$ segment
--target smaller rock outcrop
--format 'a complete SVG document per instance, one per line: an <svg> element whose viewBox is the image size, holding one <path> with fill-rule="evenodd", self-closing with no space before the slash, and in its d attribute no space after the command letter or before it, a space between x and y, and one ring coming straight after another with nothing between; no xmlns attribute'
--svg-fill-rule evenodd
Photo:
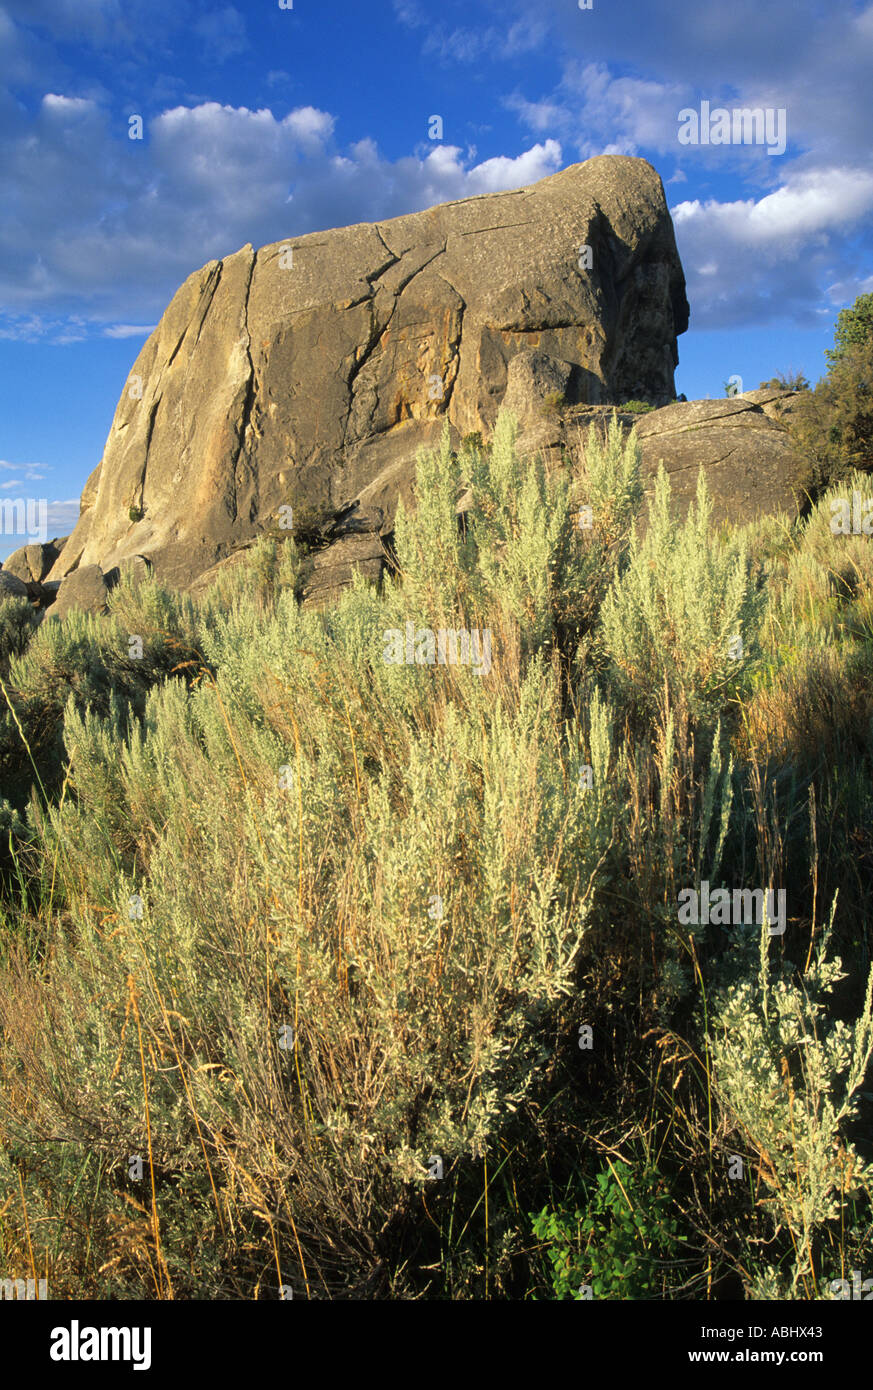
<svg viewBox="0 0 873 1390"><path fill-rule="evenodd" d="M102 613L107 611L106 601L109 591L103 574L98 565L86 565L78 568L65 577L58 590L55 602L46 614L46 620L50 618L61 619L75 608L87 612Z"/></svg>
<svg viewBox="0 0 873 1390"><path fill-rule="evenodd" d="M151 573L151 564L146 557L139 555L126 557L105 573L96 565L79 566L60 581L48 581L41 586L44 594L52 604L44 617L61 618L74 609L95 613L105 613L108 609L108 594L120 580L122 573L132 574L134 583L139 583Z"/></svg>
<svg viewBox="0 0 873 1390"><path fill-rule="evenodd" d="M20 548L11 554L3 565L3 571L14 575L26 584L42 583L59 557L68 537L53 539L44 543L34 543Z"/></svg>
<svg viewBox="0 0 873 1390"><path fill-rule="evenodd" d="M640 444L646 496L651 495L661 461L670 479L672 497L678 515L682 517L696 494L699 467L703 466L716 517L726 523L743 524L765 515L785 514L798 517L804 501L802 483L808 465L780 421L790 414L793 392L766 389L719 400L678 401L661 408L639 413L602 406L582 406L556 410L548 405L547 395L542 395L538 408L532 397L517 447L526 456L540 454L548 465L559 463L564 451L577 449L591 422L605 425L614 412L624 428L635 427ZM641 518L644 525L648 509L644 502Z"/></svg>
<svg viewBox="0 0 873 1390"><path fill-rule="evenodd" d="M0 597L29 597L26 583L5 569L0 569Z"/></svg>
<svg viewBox="0 0 873 1390"><path fill-rule="evenodd" d="M378 586L382 576L386 553L384 537L391 531L386 525L383 511L377 507L368 508L353 504L331 519L314 540L314 546L304 560L300 598L302 607L324 607L335 601L343 590L349 586L356 571ZM253 541L216 563L187 586L187 592L195 598L205 593L219 576L245 562Z"/></svg>
<svg viewBox="0 0 873 1390"><path fill-rule="evenodd" d="M378 587L381 580L386 553L384 538L392 528L380 506L366 506L357 501L339 512L324 533L325 544L314 551L305 572L302 593L302 607L324 607L335 601L344 588L350 586L355 570Z"/></svg>
<svg viewBox="0 0 873 1390"><path fill-rule="evenodd" d="M709 490L723 521L746 522L766 514L785 512L796 516L801 501L800 490L806 463L785 430L777 425L778 413L774 407L793 393L765 390L745 393L731 398L676 403L640 416L637 428L645 471L654 476L662 458L678 506L684 511L696 493L699 467L704 466Z"/></svg>

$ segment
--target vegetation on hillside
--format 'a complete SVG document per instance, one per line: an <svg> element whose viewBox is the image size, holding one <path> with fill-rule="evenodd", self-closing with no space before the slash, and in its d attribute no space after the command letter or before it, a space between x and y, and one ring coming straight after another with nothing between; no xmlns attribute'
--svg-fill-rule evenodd
<svg viewBox="0 0 873 1390"><path fill-rule="evenodd" d="M397 513L395 574L378 594L361 580L328 612L302 611L296 598L302 558L294 539L266 538L199 601L123 576L104 619L75 613L34 629L22 600L0 601L3 887L0 932L0 1261L9 1277L46 1277L53 1298L822 1298L851 1268L870 1271L873 821L873 560L868 536L833 534L831 501L870 481L851 473L795 527L780 518L739 529L713 510L702 474L696 503L680 523L665 474L645 507L635 435L591 429L561 470L518 459L513 419L501 415L492 443L420 454L415 509ZM681 920L680 894L786 892L784 933L771 934L772 921ZM438 633L473 634L465 661L436 658ZM454 508L464 488L473 496L462 528ZM402 633L403 660L387 660L391 633Z"/></svg>
<svg viewBox="0 0 873 1390"><path fill-rule="evenodd" d="M800 482L809 497L815 501L827 487L846 478L854 470L873 472L873 297L873 293L859 296L852 307L840 311L835 328L834 348L825 352L828 370L813 390L801 373L780 374L761 385L787 388L802 393L785 415L786 427L807 463L807 472Z"/></svg>

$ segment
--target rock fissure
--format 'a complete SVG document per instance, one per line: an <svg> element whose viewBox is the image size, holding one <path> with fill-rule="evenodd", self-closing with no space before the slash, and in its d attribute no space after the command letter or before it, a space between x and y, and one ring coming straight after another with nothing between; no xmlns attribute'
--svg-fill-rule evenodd
<svg viewBox="0 0 873 1390"><path fill-rule="evenodd" d="M221 277L223 262L219 260L216 264L209 276L201 294L202 309L193 346L196 347L199 342L203 327L211 305L215 297ZM166 369L171 367L179 351L189 334L191 327L190 319L185 325L174 347L168 357L165 365Z"/></svg>
<svg viewBox="0 0 873 1390"><path fill-rule="evenodd" d="M387 242L383 234L381 225L374 222L373 227L386 252L393 257L398 262L402 257L403 253L395 251Z"/></svg>
<svg viewBox="0 0 873 1390"><path fill-rule="evenodd" d="M740 402L735 408L723 410L716 413L708 414L703 422L696 421L671 425L665 422L661 431L662 435L673 434L686 434L693 433L699 429L708 429L714 425L719 424L724 428L733 427L725 422L734 421L740 428L739 418L745 413L753 413L767 419L764 413L756 403L748 402ZM696 405L708 405L712 402L695 402Z"/></svg>
<svg viewBox="0 0 873 1390"><path fill-rule="evenodd" d="M446 248L445 240L442 246L414 270L410 273L406 279L402 280L393 292L397 301L404 291L414 280L419 275L426 269L440 256L445 254Z"/></svg>
<svg viewBox="0 0 873 1390"><path fill-rule="evenodd" d="M162 397L158 395L151 405L146 425L142 471L138 489L140 511L144 508L145 483L150 449L159 405ZM135 505L131 499L131 506Z"/></svg>
<svg viewBox="0 0 873 1390"><path fill-rule="evenodd" d="M532 225L529 219L518 222L511 222L496 224L487 227L470 229L469 231L460 231L454 234L456 238L464 238L483 234L495 231L504 231L514 228Z"/></svg>
<svg viewBox="0 0 873 1390"><path fill-rule="evenodd" d="M223 261L219 260L214 275L211 279L211 283L209 287L209 292L197 329L194 345L196 347L200 340L203 328L210 308L215 298L221 280L223 269Z"/></svg>
<svg viewBox="0 0 873 1390"><path fill-rule="evenodd" d="M387 332L397 307L397 298L395 297L384 326L379 327L376 306L371 304L370 323L370 334L359 358L352 359L347 379L348 400L342 435L343 447L347 445L349 425L356 401L356 384L363 370Z"/></svg>
<svg viewBox="0 0 873 1390"><path fill-rule="evenodd" d="M366 342L360 350L356 349L356 355L351 364L347 380L348 402L342 437L344 448L348 442L349 425L356 402L356 385L362 372L369 362L378 347L383 346L404 292L413 281L445 251L445 244L435 252L390 291L381 286L375 293L370 320L370 331ZM379 323L378 298L381 291L392 294L392 302L384 323ZM394 265L402 265L403 256L397 257L386 247L393 259L390 265L383 268L378 274L383 274ZM375 404L370 413L371 421L375 408ZM412 323L408 328L417 326ZM375 433L384 433L381 429ZM384 246L384 239L379 234Z"/></svg>
<svg viewBox="0 0 873 1390"><path fill-rule="evenodd" d="M243 331L245 336L244 349L248 365L248 372L244 387L244 391L239 421L237 443L231 464L231 518L234 522L238 516L239 477L238 472L240 463L246 443L246 436L252 420L256 396L255 387L255 370L251 352L251 335L249 325L249 306L252 284L258 253L254 250L245 287L242 314Z"/></svg>
<svg viewBox="0 0 873 1390"><path fill-rule="evenodd" d="M374 289L375 283L400 261L390 252L390 259L379 266L376 270L367 273L365 277L370 289L370 296L363 296L357 303L363 302L367 297L371 297L377 293L379 289Z"/></svg>
<svg viewBox="0 0 873 1390"><path fill-rule="evenodd" d="M696 479L702 461L698 459L678 464L668 470L671 479L678 474L688 470L693 470ZM718 457L706 460L705 469L713 468L729 459L735 454L736 450L733 448Z"/></svg>

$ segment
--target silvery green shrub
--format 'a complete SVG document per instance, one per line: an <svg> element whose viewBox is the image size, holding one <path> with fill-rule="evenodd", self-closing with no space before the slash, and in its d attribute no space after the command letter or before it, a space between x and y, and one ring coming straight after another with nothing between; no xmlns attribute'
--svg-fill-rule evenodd
<svg viewBox="0 0 873 1390"><path fill-rule="evenodd" d="M661 464L644 537L634 527L626 569L615 578L600 609L600 633L613 680L621 694L651 711L684 703L695 717L715 721L739 686L753 654L765 600L754 579L750 560L741 544L719 540L711 527L712 504L702 468L699 474L696 503L691 503L685 522L678 525L672 513L669 477Z"/></svg>
<svg viewBox="0 0 873 1390"><path fill-rule="evenodd" d="M770 961L770 942L765 921L758 947L748 934L738 935L722 967L723 981L710 993L708 1043L711 1049L713 1082L719 1099L758 1157L768 1195L764 1202L775 1228L786 1222L793 1234L796 1257L791 1289L814 1274L810 1245L817 1230L845 1212L847 1198L873 1179L873 1165L866 1163L846 1135L846 1126L858 1116L859 1094L873 1051L873 969L858 1018L852 1025L832 1016L826 997L845 976L839 957L828 958L835 904L804 972L785 961L775 970Z"/></svg>

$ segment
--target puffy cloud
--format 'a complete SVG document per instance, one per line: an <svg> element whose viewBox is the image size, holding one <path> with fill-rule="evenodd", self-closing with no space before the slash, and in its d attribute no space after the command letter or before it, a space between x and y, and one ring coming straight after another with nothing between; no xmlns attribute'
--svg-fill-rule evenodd
<svg viewBox="0 0 873 1390"><path fill-rule="evenodd" d="M55 114L66 120L78 115L90 115L95 113L97 109L96 104L92 99L71 97L53 93L47 93L42 100L43 110L50 116Z"/></svg>
<svg viewBox="0 0 873 1390"><path fill-rule="evenodd" d="M333 117L310 106L306 106L290 113L283 122L298 139L305 143L325 142L333 133L335 122Z"/></svg>
<svg viewBox="0 0 873 1390"><path fill-rule="evenodd" d="M678 114L690 89L686 84L677 84L627 76L615 77L604 64L568 65L562 84L565 101L570 103L576 146L582 158L601 153L636 154L642 148L653 151L678 153Z"/></svg>
<svg viewBox="0 0 873 1390"><path fill-rule="evenodd" d="M499 156L485 161L466 174L470 194L501 191L522 186L534 182L559 170L562 162L561 145L555 139L550 139L541 144L537 144L521 155L514 158Z"/></svg>
<svg viewBox="0 0 873 1390"><path fill-rule="evenodd" d="M797 242L844 228L848 229L873 210L873 171L841 168L796 174L790 182L758 201L723 203L694 201L680 204L672 211L677 229L692 224L703 225L709 233L718 226L735 242L759 249L769 249L777 256L795 248Z"/></svg>
<svg viewBox="0 0 873 1390"><path fill-rule="evenodd" d="M729 202L689 200L672 208L677 241L688 281L693 327L712 327L791 320L803 328L819 323L823 291L836 304L862 292L853 264L852 238L859 224L873 215L873 174L868 170L837 168L815 172L801 171L789 177L784 185L756 201L752 199Z"/></svg>
<svg viewBox="0 0 873 1390"><path fill-rule="evenodd" d="M113 124L95 101L54 92L44 95L36 121L8 142L10 154L0 176L0 196L7 212L0 233L0 288L7 310L0 336L57 341L77 341L87 331L81 308L111 336L136 335L135 319L152 320L184 277L210 258L227 255L248 242L258 245L329 226L386 218L456 198L520 186L557 170L561 164L561 147L554 139L535 144L516 157L496 157L476 164L456 146L434 145L419 157L384 159L372 139L361 140L341 154L334 145L334 116L307 104L280 118L267 108L254 110L211 102L169 108L145 125L145 140L128 140L126 122ZM64 326L57 320L64 312L78 317Z"/></svg>

